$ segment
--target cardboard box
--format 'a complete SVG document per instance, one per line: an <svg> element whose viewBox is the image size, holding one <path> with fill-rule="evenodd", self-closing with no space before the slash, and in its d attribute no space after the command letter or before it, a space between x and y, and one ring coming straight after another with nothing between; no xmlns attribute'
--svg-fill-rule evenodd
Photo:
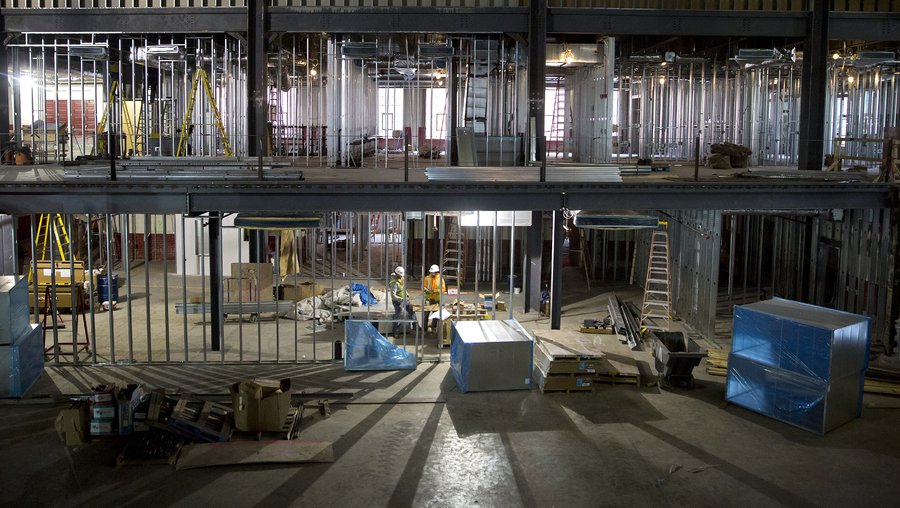
<svg viewBox="0 0 900 508"><path fill-rule="evenodd" d="M286 300L300 301L313 296L319 296L325 293L327 290L326 286L317 283L307 282L291 283L285 282L283 286L283 299Z"/></svg>
<svg viewBox="0 0 900 508"><path fill-rule="evenodd" d="M104 385L100 385L94 388L94 392L90 400L95 403L111 402L117 399L119 387L120 386L114 383Z"/></svg>
<svg viewBox="0 0 900 508"><path fill-rule="evenodd" d="M0 276L0 344L12 344L20 337L29 331L29 323L28 284L26 278L17 276Z"/></svg>
<svg viewBox="0 0 900 508"><path fill-rule="evenodd" d="M94 436L113 435L115 429L113 420L91 420L90 425L90 435Z"/></svg>
<svg viewBox="0 0 900 508"><path fill-rule="evenodd" d="M85 444L89 439L89 433L90 421L88 408L90 406L85 402L77 402L69 408L61 410L56 419L55 424L55 428L62 442L67 446L79 446Z"/></svg>
<svg viewBox="0 0 900 508"><path fill-rule="evenodd" d="M282 429L290 408L292 391L290 379L275 380L251 379L232 384L231 391L234 413L235 427L242 431L278 431Z"/></svg>
<svg viewBox="0 0 900 508"><path fill-rule="evenodd" d="M145 393L142 385L130 384L126 389L121 391L119 395L118 406L118 426L120 434L130 434L133 430L133 426L135 409L139 406Z"/></svg>
<svg viewBox="0 0 900 508"><path fill-rule="evenodd" d="M110 420L116 418L116 406L111 404L109 405L98 405L96 404L92 406L91 418L95 420Z"/></svg>
<svg viewBox="0 0 900 508"><path fill-rule="evenodd" d="M262 262L258 263L231 263L231 277L236 279L241 278L246 281L250 281L260 286L261 290L273 286L274 275L273 265L268 262Z"/></svg>

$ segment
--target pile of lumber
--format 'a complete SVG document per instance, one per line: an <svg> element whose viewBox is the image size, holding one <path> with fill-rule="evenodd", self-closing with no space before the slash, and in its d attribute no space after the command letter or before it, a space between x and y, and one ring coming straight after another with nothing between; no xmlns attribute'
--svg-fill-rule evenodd
<svg viewBox="0 0 900 508"><path fill-rule="evenodd" d="M707 350L706 371L709 374L719 376L727 376L728 356L730 351L723 349L714 349L712 348Z"/></svg>
<svg viewBox="0 0 900 508"><path fill-rule="evenodd" d="M542 392L593 392L597 383L639 385L641 378L637 363L630 348L626 345L620 343L614 335L586 334L565 330L535 331L533 379Z"/></svg>

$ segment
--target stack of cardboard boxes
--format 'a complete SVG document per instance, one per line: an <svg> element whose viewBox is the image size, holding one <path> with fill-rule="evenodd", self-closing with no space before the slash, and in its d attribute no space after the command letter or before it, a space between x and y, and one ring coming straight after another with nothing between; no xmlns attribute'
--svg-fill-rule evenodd
<svg viewBox="0 0 900 508"><path fill-rule="evenodd" d="M29 321L28 291L26 278L16 276L0 276L0 396L9 397L21 397L42 374L44 365L44 349L41 325L32 325Z"/></svg>
<svg viewBox="0 0 900 508"><path fill-rule="evenodd" d="M145 422L149 397L142 385L131 384L126 387L115 383L96 387L91 399L91 405L90 436L100 436L118 434L127 434L148 429Z"/></svg>

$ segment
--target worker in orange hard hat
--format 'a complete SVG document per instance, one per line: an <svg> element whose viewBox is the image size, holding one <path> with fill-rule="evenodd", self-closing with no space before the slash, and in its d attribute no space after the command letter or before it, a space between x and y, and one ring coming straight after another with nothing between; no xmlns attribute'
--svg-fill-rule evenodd
<svg viewBox="0 0 900 508"><path fill-rule="evenodd" d="M439 303L441 294L446 293L446 286L442 276L440 274L440 268L436 265L431 265L428 275L424 278L423 285L423 290L427 303L432 304Z"/></svg>

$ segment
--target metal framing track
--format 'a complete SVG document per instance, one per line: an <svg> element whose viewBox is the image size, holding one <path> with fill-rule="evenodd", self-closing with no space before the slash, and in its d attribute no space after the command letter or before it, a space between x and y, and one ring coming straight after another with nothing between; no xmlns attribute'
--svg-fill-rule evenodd
<svg viewBox="0 0 900 508"><path fill-rule="evenodd" d="M806 37L808 14L803 12L635 9L573 8L548 8L548 33L582 33L614 35L748 36ZM529 13L527 8L453 8L395 7L388 9L366 8L328 8L272 7L267 9L267 25L272 32L296 32L369 33L374 31L464 33L527 33ZM94 33L99 26L104 31L122 33L185 33L242 32L246 30L246 8L163 8L129 9L2 9L3 30L7 32ZM900 16L888 13L848 12L830 12L830 39L900 40Z"/></svg>
<svg viewBox="0 0 900 508"><path fill-rule="evenodd" d="M724 183L716 182L682 183L566 184L514 183L444 184L391 183L291 184L281 182L250 184L181 183L177 184L111 183L97 184L9 184L0 186L0 213L185 213L219 211L228 212L244 211L282 213L304 210L359 211L390 209L397 211L430 210L438 211L475 210L632 209L639 210L672 209L761 209L889 208L894 187L886 184L780 182Z"/></svg>

